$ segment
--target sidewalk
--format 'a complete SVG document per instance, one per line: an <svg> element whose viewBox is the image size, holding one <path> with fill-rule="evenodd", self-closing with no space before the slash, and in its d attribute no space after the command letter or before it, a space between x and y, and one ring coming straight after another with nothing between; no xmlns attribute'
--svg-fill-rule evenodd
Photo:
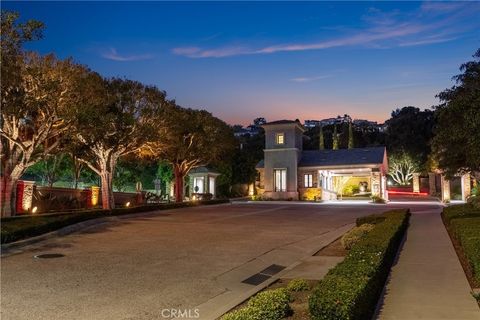
<svg viewBox="0 0 480 320"><path fill-rule="evenodd" d="M308 279L320 279L327 273L329 269L336 265L344 257L311 257L318 251L332 242L354 226L354 224L348 224L331 231L274 249L228 272L217 277L216 280L225 291L202 304L195 307L201 315L201 319L210 320L217 319L230 310L277 280L281 278L295 278L301 275ZM266 280L257 285L245 284L243 280L253 275L272 264L288 267L270 277Z"/></svg>
<svg viewBox="0 0 480 320"><path fill-rule="evenodd" d="M424 210L416 210L412 214L406 240L399 256L398 262L393 266L391 276L387 283L383 303L379 308L378 319L392 320L397 319L407 320L412 319L470 319L480 320L480 310L470 293L471 289L440 216L440 208L434 209L426 209Z"/></svg>

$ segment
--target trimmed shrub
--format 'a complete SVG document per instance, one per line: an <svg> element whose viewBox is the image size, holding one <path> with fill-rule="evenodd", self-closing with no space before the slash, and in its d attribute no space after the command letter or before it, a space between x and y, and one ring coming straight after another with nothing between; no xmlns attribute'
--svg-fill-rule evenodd
<svg viewBox="0 0 480 320"><path fill-rule="evenodd" d="M408 208L399 210L394 210L384 213L385 220L377 224L374 229L354 245L344 260L332 269L328 273L317 285L309 299L309 309L312 319L322 319L326 320L337 319L370 319L374 313L377 302L382 290L404 234L407 228L410 214Z"/></svg>
<svg viewBox="0 0 480 320"><path fill-rule="evenodd" d="M463 218L459 219L455 219L451 221L451 228L461 245L471 267L473 276L478 283L480 283L480 218Z"/></svg>
<svg viewBox="0 0 480 320"><path fill-rule="evenodd" d="M372 202L375 203L382 204L386 203L385 199L384 199L381 197L376 195L372 195L371 198Z"/></svg>
<svg viewBox="0 0 480 320"><path fill-rule="evenodd" d="M480 217L480 208L477 208L471 204L467 204L463 205L455 205L444 208L442 215L446 223L449 224L452 219L465 218Z"/></svg>
<svg viewBox="0 0 480 320"><path fill-rule="evenodd" d="M317 200L321 200L321 190L318 188L309 188L305 190L303 195L303 199L309 201Z"/></svg>
<svg viewBox="0 0 480 320"><path fill-rule="evenodd" d="M248 301L247 306L238 310L235 310L224 315L221 319L224 320L279 320L284 318L290 314L291 310L289 305L290 299L289 291L285 288L278 288L280 289L268 290L259 293L253 297Z"/></svg>
<svg viewBox="0 0 480 320"><path fill-rule="evenodd" d="M221 320L262 320L258 315L256 310L253 308L246 307L241 309L232 311L222 316Z"/></svg>
<svg viewBox="0 0 480 320"><path fill-rule="evenodd" d="M375 225L371 224L363 224L361 225L353 228L343 235L341 239L341 243L344 249L349 250L350 250L355 243L359 242L362 237L363 237L375 227Z"/></svg>
<svg viewBox="0 0 480 320"><path fill-rule="evenodd" d="M475 208L480 210L480 196L470 196L467 201L470 204Z"/></svg>
<svg viewBox="0 0 480 320"><path fill-rule="evenodd" d="M268 320L272 320L281 319L287 316L291 310L289 305L290 299L290 294L288 290L284 288L278 288L280 289L270 290L264 291L259 293L253 297L248 301L247 307L251 308L256 311L260 315L259 319Z"/></svg>
<svg viewBox="0 0 480 320"><path fill-rule="evenodd" d="M310 285L308 283L305 279L293 279L288 283L287 287L286 287L288 291L293 292L306 291L310 289Z"/></svg>
<svg viewBox="0 0 480 320"><path fill-rule="evenodd" d="M342 192L343 195L348 196L352 196L360 192L360 188L358 184L351 184L346 186L345 186Z"/></svg>
<svg viewBox="0 0 480 320"><path fill-rule="evenodd" d="M363 224L372 224L374 225L382 222L385 220L385 216L380 214L374 214L370 215L357 218L356 221L356 225L357 227L362 225Z"/></svg>

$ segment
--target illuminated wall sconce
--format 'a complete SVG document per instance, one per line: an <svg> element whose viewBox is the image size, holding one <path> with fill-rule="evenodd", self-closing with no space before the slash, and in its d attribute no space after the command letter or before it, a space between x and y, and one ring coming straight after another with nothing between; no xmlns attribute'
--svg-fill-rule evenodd
<svg viewBox="0 0 480 320"><path fill-rule="evenodd" d="M128 201L125 205L125 207L129 207L131 203L129 202Z"/></svg>
<svg viewBox="0 0 480 320"><path fill-rule="evenodd" d="M33 213L31 214L36 214L38 210L38 208L36 205L35 207L33 207L31 212Z"/></svg>
<svg viewBox="0 0 480 320"><path fill-rule="evenodd" d="M94 207L98 205L99 201L100 187L96 186L91 186L91 203L92 207Z"/></svg>

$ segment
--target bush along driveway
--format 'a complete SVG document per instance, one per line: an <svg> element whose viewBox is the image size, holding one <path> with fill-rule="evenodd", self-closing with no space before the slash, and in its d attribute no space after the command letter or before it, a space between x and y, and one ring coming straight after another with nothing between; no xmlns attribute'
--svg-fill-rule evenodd
<svg viewBox="0 0 480 320"><path fill-rule="evenodd" d="M407 228L410 214L408 210L395 210L382 214L382 219L375 216L361 220L356 224L369 223L377 223L374 229L361 238L358 243L354 244L344 261L340 263L327 274L318 284L309 300L309 307L312 319L370 319L375 311L376 305L388 276L390 269Z"/></svg>
<svg viewBox="0 0 480 320"><path fill-rule="evenodd" d="M359 227L365 224L376 225L373 229L358 238L346 255L345 260L329 271L327 275L312 289L307 281L300 279L295 279L289 282L286 286L261 292L251 298L240 307L224 315L221 320L250 320L254 319L269 320L292 319L371 319L391 266L408 225L410 212L406 209L388 211L380 215L371 215L357 219L357 226ZM292 314L291 305L299 295L304 295L310 293L309 304L309 314Z"/></svg>
<svg viewBox="0 0 480 320"><path fill-rule="evenodd" d="M118 208L111 210L100 210L102 209L59 213L42 215L22 216L10 217L1 219L1 243L5 244L40 235L57 230L61 228L88 220L144 212L181 208L190 207L201 205L210 205L230 202L229 200L221 199L214 200L176 203L142 206L127 208Z"/></svg>
<svg viewBox="0 0 480 320"><path fill-rule="evenodd" d="M448 231L463 267L465 271L470 284L474 290L473 293L478 302L480 303L480 208L476 207L471 204L457 205L445 208L442 213L442 217L447 230Z"/></svg>

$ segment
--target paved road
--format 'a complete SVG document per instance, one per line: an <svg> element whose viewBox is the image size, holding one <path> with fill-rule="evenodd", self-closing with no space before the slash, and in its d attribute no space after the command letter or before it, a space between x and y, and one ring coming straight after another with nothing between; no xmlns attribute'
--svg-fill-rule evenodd
<svg viewBox="0 0 480 320"><path fill-rule="evenodd" d="M226 286L222 279L240 283L244 275L235 272L253 261L260 261L268 266L276 260L275 254L288 247L301 250L302 244L314 241L321 235L353 222L357 217L391 208L391 205L303 205L284 204L237 204L174 210L145 217L137 217L93 227L76 234L47 240L18 254L2 258L1 273L1 316L2 320L42 319L162 319L162 309L188 309L200 305L225 292ZM36 259L32 256L42 253L62 253L65 257L54 259ZM291 251L285 251L282 258L287 264L298 257L286 257ZM249 268L260 268L252 273L259 272L263 266L255 264Z"/></svg>

